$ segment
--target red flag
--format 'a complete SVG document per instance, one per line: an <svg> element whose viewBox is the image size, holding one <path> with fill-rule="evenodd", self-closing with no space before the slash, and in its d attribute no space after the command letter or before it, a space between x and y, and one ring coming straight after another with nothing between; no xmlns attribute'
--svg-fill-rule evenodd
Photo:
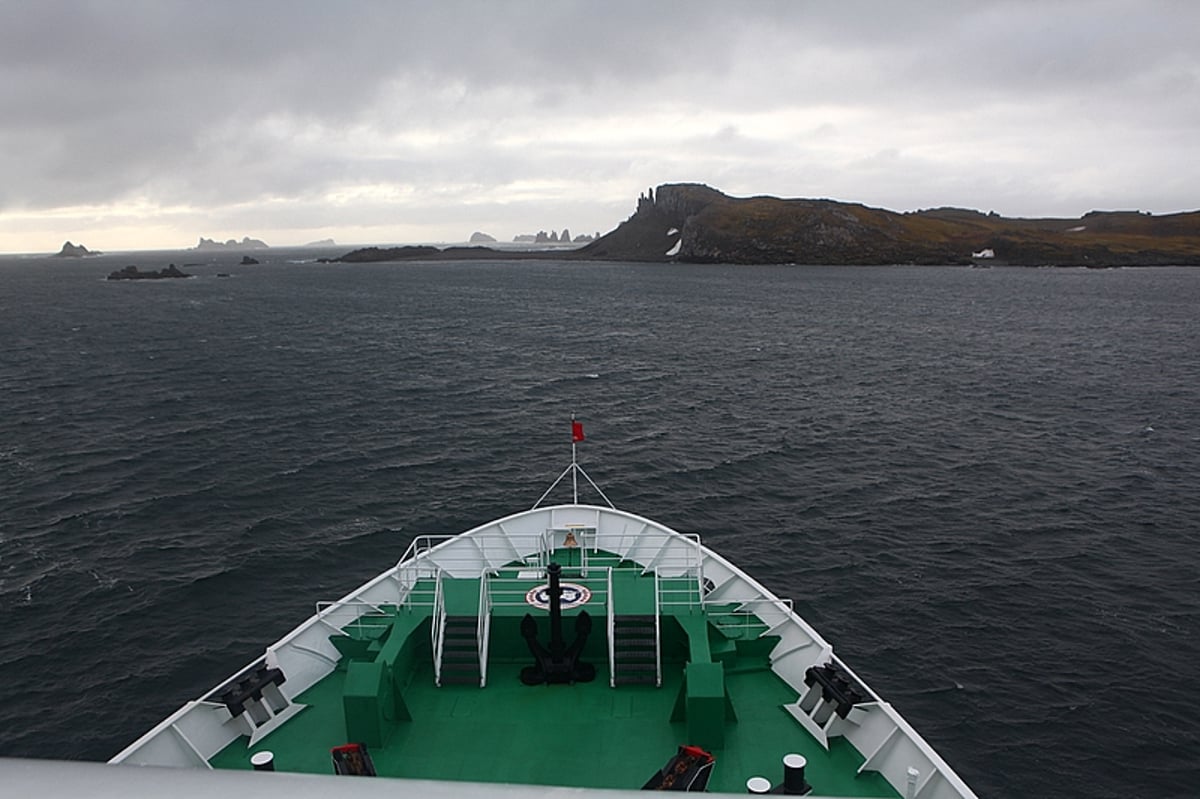
<svg viewBox="0 0 1200 799"><path fill-rule="evenodd" d="M585 439L582 422L572 420L572 443L584 441Z"/></svg>

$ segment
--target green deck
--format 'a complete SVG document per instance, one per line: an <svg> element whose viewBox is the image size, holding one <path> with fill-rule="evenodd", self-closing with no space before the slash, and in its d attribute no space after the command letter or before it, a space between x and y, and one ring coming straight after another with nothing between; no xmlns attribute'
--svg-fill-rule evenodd
<svg viewBox="0 0 1200 799"><path fill-rule="evenodd" d="M518 679L521 668L533 662L518 631L519 618L531 608L514 604L493 609L487 686L456 684L434 685L428 609L395 609L337 641L345 656L340 668L295 699L308 708L249 750L243 737L211 759L215 768L245 769L254 751L272 750L278 770L330 774L330 748L348 742L344 693L370 693L386 671L370 672L370 660L391 662L400 696L398 720L381 724L382 744L368 747L380 776L637 789L671 757L680 743L706 744L717 758L708 791L743 793L748 776L762 775L779 784L783 754L799 752L808 759L806 777L817 795L898 797L878 773L855 774L863 758L841 738L834 738L827 753L781 706L796 699L795 692L769 671L766 655L775 639L758 638L761 629L717 631L723 620L696 610L663 611L663 685L609 685L602 596L606 583L601 570L584 579L572 574L564 579L592 587L595 625L583 658L597 666L595 682L527 687ZM654 582L627 563L613 569L617 613L653 613ZM448 612L476 614L478 582L459 580L446 584ZM564 612L564 635L570 641L576 609ZM546 613L534 610L544 640L547 633ZM512 584L514 594L527 588Z"/></svg>

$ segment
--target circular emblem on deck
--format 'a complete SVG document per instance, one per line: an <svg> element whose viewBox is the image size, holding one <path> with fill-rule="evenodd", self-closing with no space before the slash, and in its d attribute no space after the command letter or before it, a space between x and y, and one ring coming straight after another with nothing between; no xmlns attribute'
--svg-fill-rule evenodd
<svg viewBox="0 0 1200 799"><path fill-rule="evenodd" d="M573 583L561 582L561 609L566 610L586 604L590 600L592 593L587 587ZM528 591L526 595L527 604L545 610L549 610L549 584L543 584Z"/></svg>

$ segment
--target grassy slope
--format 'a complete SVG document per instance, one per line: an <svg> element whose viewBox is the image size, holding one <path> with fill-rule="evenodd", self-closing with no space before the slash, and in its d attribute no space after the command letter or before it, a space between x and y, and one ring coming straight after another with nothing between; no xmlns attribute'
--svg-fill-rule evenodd
<svg viewBox="0 0 1200 799"><path fill-rule="evenodd" d="M582 257L662 260L675 239L665 234L672 227L683 230L683 247L677 260L756 263L784 262L868 264L909 263L969 263L971 254L990 247L999 261L1016 264L1138 265L1161 264L1200 264L1200 211L1156 217L1135 212L1092 212L1079 219L1013 219L961 209L937 209L904 214L836 201L763 197L731 198L702 185L682 184L659 187L655 202L642 204L638 212L616 230L579 252Z"/></svg>

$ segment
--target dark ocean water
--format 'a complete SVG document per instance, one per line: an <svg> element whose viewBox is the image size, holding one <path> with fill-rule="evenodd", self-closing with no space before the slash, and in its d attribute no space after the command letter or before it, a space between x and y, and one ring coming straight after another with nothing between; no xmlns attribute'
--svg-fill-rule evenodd
<svg viewBox="0 0 1200 799"><path fill-rule="evenodd" d="M703 535L705 541L797 605L848 662L913 724L982 797L1190 797L1200 794L1200 569L1200 269L1087 270L589 265L544 262L336 265L297 263L313 253L272 251L261 266L236 267L233 255L193 268L194 280L108 284L102 276L130 262L157 268L196 254L143 254L77 261L0 258L0 755L103 760L245 663L312 612L315 600L336 598L393 563L416 533L454 532L531 505L567 463L571 412L587 426L580 460L618 506Z"/></svg>

